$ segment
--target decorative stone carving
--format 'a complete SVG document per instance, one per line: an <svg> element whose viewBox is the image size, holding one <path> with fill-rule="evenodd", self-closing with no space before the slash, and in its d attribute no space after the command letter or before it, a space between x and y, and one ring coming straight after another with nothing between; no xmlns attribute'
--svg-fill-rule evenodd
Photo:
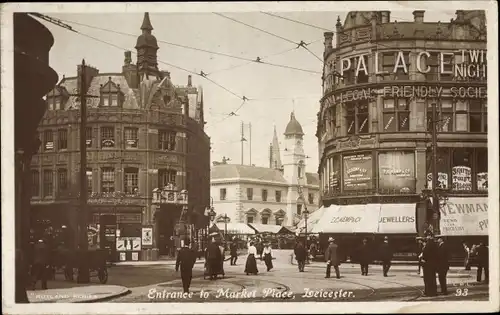
<svg viewBox="0 0 500 315"><path fill-rule="evenodd" d="M362 137L355 135L352 136L343 140L339 140L338 145L339 149L346 148L356 148L366 146L371 146L375 145L375 137L369 136L365 138L366 137Z"/></svg>
<svg viewBox="0 0 500 315"><path fill-rule="evenodd" d="M167 155L163 155L158 158L158 162L176 163L178 163L178 157L175 155L165 154Z"/></svg>

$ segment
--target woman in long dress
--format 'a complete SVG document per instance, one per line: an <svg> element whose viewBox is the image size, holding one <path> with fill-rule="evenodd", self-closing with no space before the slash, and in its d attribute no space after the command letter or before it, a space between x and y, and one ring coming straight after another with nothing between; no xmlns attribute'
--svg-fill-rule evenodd
<svg viewBox="0 0 500 315"><path fill-rule="evenodd" d="M256 260L257 250L253 242L250 242L250 245L248 249L248 256L246 262L245 268L245 272L247 275L251 274L255 274L255 276L258 272Z"/></svg>
<svg viewBox="0 0 500 315"><path fill-rule="evenodd" d="M266 243L264 249L263 248L264 261L266 265L267 269L267 271L270 271L272 268L273 270L272 257L272 252L271 247L269 243Z"/></svg>

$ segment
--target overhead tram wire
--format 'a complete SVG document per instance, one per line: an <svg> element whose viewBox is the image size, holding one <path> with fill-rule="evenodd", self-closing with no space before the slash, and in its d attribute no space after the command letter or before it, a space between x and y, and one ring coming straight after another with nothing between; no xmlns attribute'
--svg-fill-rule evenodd
<svg viewBox="0 0 500 315"><path fill-rule="evenodd" d="M173 64L157 59L158 62L169 66L186 72L203 78L215 85L221 88L227 92L244 101L249 99L244 96L240 96L234 92L225 87L211 79L206 77L207 76L203 74L202 70L200 74L195 72ZM51 21L45 20L60 27L62 27L76 33L80 35L94 40L102 43L119 49L125 51L131 51L131 53L138 54L135 52L130 50L98 38L81 32L76 30L61 26L60 24ZM57 20L52 18L50 19Z"/></svg>
<svg viewBox="0 0 500 315"><path fill-rule="evenodd" d="M325 28L310 24L296 20L289 18L288 18L271 13L262 11L260 11L260 13L268 15L274 17L286 20L292 22L304 25L318 29L326 31L332 31L329 29Z"/></svg>
<svg viewBox="0 0 500 315"><path fill-rule="evenodd" d="M298 43L286 38L271 32L262 29L246 23L230 17L224 15L216 12L212 12L215 14L224 18L228 19L232 21L246 26L259 31L263 32L267 34L283 40L298 46L297 47L297 48L301 47L303 48L323 63L323 60L316 55L305 46L309 45L307 44L303 41L301 41Z"/></svg>
<svg viewBox="0 0 500 315"><path fill-rule="evenodd" d="M265 57L260 58L252 59L219 52L183 45L174 43L159 39L157 39L157 42L162 43L176 47L193 50L220 56L236 59L247 61L250 63L255 63L294 70L315 74L321 74L321 72L307 69L298 68L280 64L271 63L260 60ZM60 19L59 21L63 21L67 23L73 24L90 28L108 32L132 37L136 37L139 35L128 33L122 32L104 28L86 24L67 20ZM308 45L317 41L306 44ZM78 31L72 30L76 33ZM56 19L50 18L54 20Z"/></svg>

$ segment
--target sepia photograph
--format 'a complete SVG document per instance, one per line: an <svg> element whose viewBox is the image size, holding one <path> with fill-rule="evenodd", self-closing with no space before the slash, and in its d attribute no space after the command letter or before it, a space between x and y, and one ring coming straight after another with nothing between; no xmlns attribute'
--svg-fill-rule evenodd
<svg viewBox="0 0 500 315"><path fill-rule="evenodd" d="M498 99L497 4L489 1L461 2L330 2L95 3L55 4L10 3L2 5L2 264L3 306L9 314L158 314L255 313L436 312L499 311ZM488 190L488 174L493 177L493 190Z"/></svg>

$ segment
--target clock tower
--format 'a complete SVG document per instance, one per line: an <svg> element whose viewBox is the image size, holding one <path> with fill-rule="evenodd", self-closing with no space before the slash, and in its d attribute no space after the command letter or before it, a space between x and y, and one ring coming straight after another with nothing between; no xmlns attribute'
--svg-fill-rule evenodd
<svg viewBox="0 0 500 315"><path fill-rule="evenodd" d="M137 67L139 82L141 82L145 79L160 79L161 74L158 68L157 55L158 46L157 44L157 40L152 33L153 27L152 27L148 11L144 15L142 26L141 25L142 34L138 37L137 42L135 47L137 51Z"/></svg>
<svg viewBox="0 0 500 315"><path fill-rule="evenodd" d="M303 140L304 133L300 124L296 119L293 111L290 116L290 120L286 127L284 135L285 137L285 145L283 159L283 174L285 179L289 185L287 197L287 208L286 225L293 225L293 219L299 215L300 215L298 207L302 202L297 200L299 196L299 186L302 186L306 184L305 173L305 159L306 157L304 153Z"/></svg>

